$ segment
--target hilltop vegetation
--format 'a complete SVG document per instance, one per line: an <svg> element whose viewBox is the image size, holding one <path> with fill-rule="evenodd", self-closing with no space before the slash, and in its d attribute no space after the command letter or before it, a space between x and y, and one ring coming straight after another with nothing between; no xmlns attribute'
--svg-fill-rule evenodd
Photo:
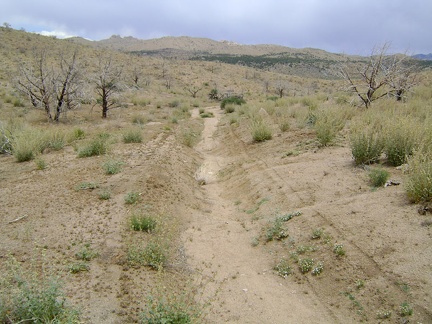
<svg viewBox="0 0 432 324"><path fill-rule="evenodd" d="M346 323L369 322L432 322L431 277L432 125L432 93L431 72L426 68L416 71L401 97L393 96L388 82L370 94L367 109L351 87L365 81L356 73L349 84L335 73L348 57L316 50L290 50L268 44L252 47L203 39L169 38L147 42L147 50L138 39L116 37L99 43L76 39L62 40L4 28L0 28L0 203L3 207L0 222L0 323L28 322L37 323L142 323L295 322ZM49 80L50 96L32 96L18 81ZM64 69L73 63L77 88L62 91ZM349 58L354 64L348 72L368 71L369 58ZM45 100L56 113L62 92L66 98L58 119L47 117ZM112 93L103 118L103 83ZM35 72L43 66L45 79Z"/></svg>

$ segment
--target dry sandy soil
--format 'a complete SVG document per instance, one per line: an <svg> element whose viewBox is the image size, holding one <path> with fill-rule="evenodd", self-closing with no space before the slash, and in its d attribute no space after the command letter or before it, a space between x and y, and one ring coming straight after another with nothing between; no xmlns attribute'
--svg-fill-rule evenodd
<svg viewBox="0 0 432 324"><path fill-rule="evenodd" d="M0 156L0 260L5 260L10 253L25 267L38 260L61 276L68 301L80 309L82 323L136 323L149 294L156 289L192 290L198 303L205 304L200 322L217 323L355 323L359 322L408 323L432 323L432 263L431 226L422 226L432 215L418 215L417 206L408 202L403 187L403 170L388 167L392 179L402 184L371 190L365 170L354 166L349 147L343 140L338 146L319 148L313 143L313 135L309 129L296 129L275 135L271 142L253 143L246 126L230 125L219 107L209 107L216 117L201 119L195 110L192 117L195 122L204 122L201 141L192 148L182 145L178 139L182 124L175 131L164 129L157 122L144 126L146 139L142 144L115 144L111 153L124 161L123 171L115 175L105 175L101 167L105 157L79 158L72 147L44 154L48 167L37 171L34 162L18 163L10 156ZM159 273L146 267L131 267L126 261L126 251L132 240L148 240L148 234L131 232L127 221L132 209L139 207L125 204L124 197L130 191L141 192L140 207L161 216L172 236L172 255L165 270ZM89 262L90 270L72 275L67 266L75 262L75 255L87 243L99 255ZM283 223L285 239L268 241L265 235L276 217L296 212L300 214ZM302 273L296 260L308 258L323 264L322 274ZM292 273L284 278L274 268L284 258L291 265ZM99 188L94 190L76 190L77 185L86 181L99 183ZM400 316L400 305L405 302L413 307L413 315ZM98 200L98 190L110 190L111 200ZM339 256L333 251L335 244L342 244L346 255ZM322 229L322 237L313 239L312 232Z"/></svg>

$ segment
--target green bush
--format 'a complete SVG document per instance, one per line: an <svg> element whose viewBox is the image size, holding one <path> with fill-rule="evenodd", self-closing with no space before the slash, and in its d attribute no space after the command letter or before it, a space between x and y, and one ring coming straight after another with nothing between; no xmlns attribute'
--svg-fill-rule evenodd
<svg viewBox="0 0 432 324"><path fill-rule="evenodd" d="M387 181L389 177L389 172L383 169L378 168L370 170L369 174L368 174L370 182L373 187L380 187L384 186Z"/></svg>
<svg viewBox="0 0 432 324"><path fill-rule="evenodd" d="M245 104L246 102L243 98L236 96L231 96L233 97L228 97L222 100L220 105L221 109L225 109L225 108L227 104L240 105Z"/></svg>

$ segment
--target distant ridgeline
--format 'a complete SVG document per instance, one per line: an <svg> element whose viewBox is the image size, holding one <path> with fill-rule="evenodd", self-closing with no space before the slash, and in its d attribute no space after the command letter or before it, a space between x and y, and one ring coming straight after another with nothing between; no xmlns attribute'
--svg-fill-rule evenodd
<svg viewBox="0 0 432 324"><path fill-rule="evenodd" d="M305 77L309 77L325 79L340 79L340 64L347 61L340 54L332 54L336 59L319 57L309 53L280 53L261 55L229 54L219 54L166 48L159 50L143 50L129 52L136 55L141 55L156 56L175 59L186 59L196 61L202 61L223 63L244 66L269 71ZM421 69L425 68L432 67L432 54L430 58L422 58L414 56L415 61L410 63L418 65ZM349 64L361 64L367 61L366 57L353 56L349 58Z"/></svg>
<svg viewBox="0 0 432 324"><path fill-rule="evenodd" d="M183 51L176 49L163 49L161 50L143 50L130 52L137 55L143 55L156 56L168 58L179 58L197 61L203 61L214 62L245 66L263 70L307 77L313 77L329 79L339 78L338 71L338 67L341 61L318 57L308 53L296 53L290 54L284 53L280 53L265 55L224 54L217 54L205 52L199 52ZM361 58L360 60L350 61L352 62L362 62Z"/></svg>

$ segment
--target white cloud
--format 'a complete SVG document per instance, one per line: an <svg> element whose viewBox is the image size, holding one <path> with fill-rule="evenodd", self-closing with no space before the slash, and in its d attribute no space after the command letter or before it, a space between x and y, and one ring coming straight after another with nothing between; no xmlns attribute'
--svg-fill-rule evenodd
<svg viewBox="0 0 432 324"><path fill-rule="evenodd" d="M68 38L78 36L76 35L68 34L68 33L61 31L39 31L41 32L36 32L36 33L44 36L48 36L55 37L63 39L64 38Z"/></svg>

